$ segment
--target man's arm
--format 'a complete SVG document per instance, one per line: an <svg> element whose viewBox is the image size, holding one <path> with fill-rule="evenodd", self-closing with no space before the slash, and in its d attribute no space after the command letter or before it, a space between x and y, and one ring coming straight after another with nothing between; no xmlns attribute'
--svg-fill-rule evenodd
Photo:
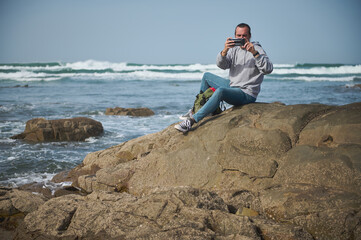
<svg viewBox="0 0 361 240"><path fill-rule="evenodd" d="M264 74L268 74L272 72L273 70L273 65L271 61L269 59L267 55L261 46L258 42L250 43L252 42L247 41L245 45L241 48L243 48L250 52L254 57L256 61L256 65L260 72L261 72Z"/></svg>
<svg viewBox="0 0 361 240"><path fill-rule="evenodd" d="M256 44L255 43L255 48L258 53L260 53L255 57L256 63L256 65L260 72L261 72L264 74L270 74L273 70L273 65L271 61L269 59L266 53L261 46L262 45Z"/></svg>
<svg viewBox="0 0 361 240"><path fill-rule="evenodd" d="M228 50L233 47L234 47L234 42L230 39L232 38L227 38L226 42L225 43L224 49L217 55L217 66L222 69L226 69L230 68L231 63L229 58L228 60L227 56Z"/></svg>

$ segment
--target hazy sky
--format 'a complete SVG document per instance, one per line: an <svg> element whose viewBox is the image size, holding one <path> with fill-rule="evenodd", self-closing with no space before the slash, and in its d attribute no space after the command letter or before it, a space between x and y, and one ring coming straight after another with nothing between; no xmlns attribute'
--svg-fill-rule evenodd
<svg viewBox="0 0 361 240"><path fill-rule="evenodd" d="M101 61L164 64L171 63L215 63L217 53L223 49L226 38L234 36L234 27L241 22L247 22L252 28L252 41L259 41L274 63L342 63L361 64L361 0L261 0L255 1L199 0L130 0L126 1L90 0L0 0L0 63L27 62L48 62L52 61L73 62L91 59Z"/></svg>

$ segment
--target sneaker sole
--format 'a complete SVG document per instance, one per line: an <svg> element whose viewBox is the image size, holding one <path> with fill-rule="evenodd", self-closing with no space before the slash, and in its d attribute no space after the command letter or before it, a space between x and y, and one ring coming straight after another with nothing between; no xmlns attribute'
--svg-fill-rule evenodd
<svg viewBox="0 0 361 240"><path fill-rule="evenodd" d="M185 133L183 132L188 132L188 131L182 128L181 128L178 124L174 126L177 130L182 132Z"/></svg>

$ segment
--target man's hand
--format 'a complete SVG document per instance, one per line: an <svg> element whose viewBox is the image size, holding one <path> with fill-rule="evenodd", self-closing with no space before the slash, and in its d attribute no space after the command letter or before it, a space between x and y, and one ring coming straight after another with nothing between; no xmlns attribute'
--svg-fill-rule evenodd
<svg viewBox="0 0 361 240"><path fill-rule="evenodd" d="M254 45L246 39L246 42L244 46L242 46L240 47L250 52L254 55L257 51L254 49Z"/></svg>
<svg viewBox="0 0 361 240"><path fill-rule="evenodd" d="M233 38L230 37L228 38L227 39L225 43L225 46L221 53L222 56L226 56L227 53L229 49L234 47L234 41L230 40Z"/></svg>

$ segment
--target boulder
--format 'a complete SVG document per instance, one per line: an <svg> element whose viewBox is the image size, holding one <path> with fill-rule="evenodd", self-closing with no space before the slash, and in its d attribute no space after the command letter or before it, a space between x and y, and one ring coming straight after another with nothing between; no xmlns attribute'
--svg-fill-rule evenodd
<svg viewBox="0 0 361 240"><path fill-rule="evenodd" d="M38 118L32 119L26 122L26 127L24 132L20 134L10 137L13 139L22 139L26 141L33 142L61 141L83 141L87 138L101 135L103 132L103 127L101 123L92 119L87 118L83 117L78 117L76 118L69 119L47 120L43 118Z"/></svg>
<svg viewBox="0 0 361 240"><path fill-rule="evenodd" d="M150 116L154 115L154 113L151 109L147 108L126 108L117 107L113 108L107 108L105 114L107 115L111 115L130 116L137 116L141 117Z"/></svg>
<svg viewBox="0 0 361 240"><path fill-rule="evenodd" d="M39 193L43 196L49 199L50 198L52 197L52 190L43 183L32 182L32 183L25 184L18 187L17 189L20 190L35 193Z"/></svg>

